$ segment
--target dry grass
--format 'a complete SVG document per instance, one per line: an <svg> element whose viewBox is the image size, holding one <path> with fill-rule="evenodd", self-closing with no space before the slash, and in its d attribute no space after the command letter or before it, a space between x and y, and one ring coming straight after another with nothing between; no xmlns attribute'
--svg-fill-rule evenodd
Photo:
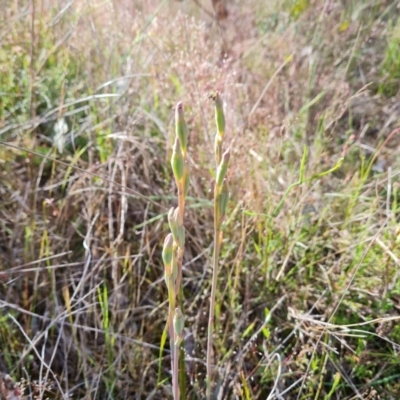
<svg viewBox="0 0 400 400"><path fill-rule="evenodd" d="M269 1L227 2L228 17L215 21L211 1L74 1L37 0L2 2L0 17L0 194L0 372L10 374L21 386L22 396L7 376L1 375L0 398L155 399L172 398L169 349L159 350L168 308L161 256L162 243L168 230L166 212L176 201L169 163L173 137L173 105L182 100L190 133L191 188L184 217L187 234L184 265L188 399L203 399L205 394L205 354L211 271L212 216L213 110L207 95L215 88L223 93L227 123L227 140L232 150L229 177L233 195L226 221L217 303L214 347L220 399L328 399L374 398L362 393L378 393L381 399L397 399L399 395L399 237L398 218L399 186L398 133L385 140L399 125L399 75L391 66L400 60L398 9L393 1ZM298 179L304 145L309 147L305 172L306 178L333 167L346 147L346 157L340 170L292 189L277 217L271 217L287 188ZM69 132L54 139L55 122L65 121Z"/></svg>

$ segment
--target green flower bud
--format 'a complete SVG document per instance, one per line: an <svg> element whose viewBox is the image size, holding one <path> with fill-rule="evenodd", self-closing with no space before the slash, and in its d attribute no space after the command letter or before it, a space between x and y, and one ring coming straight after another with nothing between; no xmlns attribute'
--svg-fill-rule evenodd
<svg viewBox="0 0 400 400"><path fill-rule="evenodd" d="M225 120L222 101L219 93L218 91L215 95L215 116L218 134L221 138L223 137L225 130Z"/></svg>
<svg viewBox="0 0 400 400"><path fill-rule="evenodd" d="M180 218L179 206L174 209L173 215L173 219L177 227L180 228L182 226L182 222Z"/></svg>
<svg viewBox="0 0 400 400"><path fill-rule="evenodd" d="M217 201L218 201L218 209L220 220L221 222L223 218L224 218L229 200L229 194L228 185L226 181L227 180L225 180L222 185Z"/></svg>
<svg viewBox="0 0 400 400"><path fill-rule="evenodd" d="M169 210L168 215L168 220L171 231L172 233L177 227L177 222L175 218L175 210L177 210L173 207Z"/></svg>
<svg viewBox="0 0 400 400"><path fill-rule="evenodd" d="M185 229L183 225L179 228L177 238L177 241L178 247L182 249L184 247L185 241Z"/></svg>
<svg viewBox="0 0 400 400"><path fill-rule="evenodd" d="M219 164L221 159L222 145L222 139L217 133L215 137L214 147L214 151L217 165Z"/></svg>
<svg viewBox="0 0 400 400"><path fill-rule="evenodd" d="M174 239L178 246L178 247L182 248L184 247L185 239L185 229L180 219L179 212L179 208L172 208L169 210L168 217L169 225Z"/></svg>
<svg viewBox="0 0 400 400"><path fill-rule="evenodd" d="M174 254L171 265L171 272L174 284L174 286L178 275L178 260L176 254Z"/></svg>
<svg viewBox="0 0 400 400"><path fill-rule="evenodd" d="M188 130L185 122L184 115L183 106L181 102L180 102L176 105L175 114L175 119L176 135L179 139L181 147L182 152L185 156L187 150L188 136Z"/></svg>
<svg viewBox="0 0 400 400"><path fill-rule="evenodd" d="M169 281L172 277L172 283L173 287L175 287L175 283L178 275L178 261L177 256L175 248L172 252L172 257L171 262L169 265L165 265L164 268L164 278L167 288L169 288Z"/></svg>
<svg viewBox="0 0 400 400"><path fill-rule="evenodd" d="M173 256L173 245L174 241L172 233L169 233L166 237L164 241L163 249L162 254L163 261L165 266L170 266Z"/></svg>
<svg viewBox="0 0 400 400"><path fill-rule="evenodd" d="M230 151L229 149L222 155L222 159L219 166L218 165L216 182L219 189L220 189L223 183L226 176L229 163L230 155Z"/></svg>
<svg viewBox="0 0 400 400"><path fill-rule="evenodd" d="M181 336L184 328L184 317L180 308L178 306L175 310L175 313L173 321L174 328L176 335Z"/></svg>
<svg viewBox="0 0 400 400"><path fill-rule="evenodd" d="M171 232L175 241L178 233L179 227L179 219L176 218L176 210L178 209L173 207L169 210L168 215L168 220Z"/></svg>
<svg viewBox="0 0 400 400"><path fill-rule="evenodd" d="M180 182L183 177L184 173L184 160L180 144L180 141L178 137L175 138L171 160L171 164L175 179L177 183Z"/></svg>

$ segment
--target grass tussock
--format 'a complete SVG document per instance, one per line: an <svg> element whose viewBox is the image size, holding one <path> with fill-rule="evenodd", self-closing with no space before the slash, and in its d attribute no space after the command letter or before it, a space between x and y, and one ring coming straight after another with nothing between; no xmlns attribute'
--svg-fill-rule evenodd
<svg viewBox="0 0 400 400"><path fill-rule="evenodd" d="M399 104L400 16L396 2L356 0L346 2L313 0L264 1L93 1L57 2L48 0L2 2L0 17L0 399L172 399L171 346L167 339L168 289L164 282L163 243L169 231L167 210L180 205L170 162L174 149L175 127L174 106L182 100L190 139L186 158L190 168L190 189L185 200L185 240L181 282L185 327L179 334L182 344L181 362L187 399L205 399L206 393L208 319L213 265L213 190L216 180L214 147L215 125L210 92L220 91L226 122L224 139L230 148L229 180L230 196L224 219L215 302L215 322L212 338L214 398L223 399L398 399L400 395L399 260Z"/></svg>

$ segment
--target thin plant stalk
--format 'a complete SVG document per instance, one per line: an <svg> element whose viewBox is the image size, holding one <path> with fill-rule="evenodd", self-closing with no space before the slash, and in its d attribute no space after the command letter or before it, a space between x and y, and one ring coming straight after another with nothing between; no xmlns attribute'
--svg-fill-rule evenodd
<svg viewBox="0 0 400 400"><path fill-rule="evenodd" d="M222 147L225 128L225 120L222 103L219 93L216 93L213 97L215 104L215 115L217 130L214 149L217 168L216 181L214 188L214 242L213 269L210 304L208 330L207 353L206 366L207 370L206 383L206 396L208 400L211 400L212 392L212 376L213 372L212 365L212 348L214 328L215 305L216 299L218 275L218 269L222 240L222 231L221 229L229 197L226 175L228 167L229 157L229 150L222 154Z"/></svg>
<svg viewBox="0 0 400 400"><path fill-rule="evenodd" d="M166 282L168 291L169 308L168 317L168 327L170 339L172 382L173 400L178 400L186 397L185 373L183 359L184 354L181 345L183 337L184 323L184 317L182 312L183 306L182 273L182 265L185 239L184 216L185 199L189 181L189 171L186 158L187 154L187 149L188 133L184 119L182 103L178 103L175 112L175 121L176 133L171 160L171 164L177 188L178 196L178 207L170 210L168 214L168 218L171 232L167 237L164 244L163 255ZM178 298L179 307L177 307L177 296ZM180 361L180 351L182 360Z"/></svg>
<svg viewBox="0 0 400 400"><path fill-rule="evenodd" d="M175 292L173 279L172 274L168 281L169 303L169 315L168 317L169 321L170 345L171 355L172 353L171 362L172 375L173 385L172 383L173 391L173 398L179 400L179 393L178 370L178 359L177 346L175 346L175 334L173 325L173 321L175 306Z"/></svg>
<svg viewBox="0 0 400 400"><path fill-rule="evenodd" d="M173 237L173 233L171 233L165 238L162 256L163 256L164 268L164 276L168 291L169 310L168 313L168 327L170 339L171 361L171 369L173 382L172 386L174 399L179 399L179 394L177 376L175 362L176 357L175 350L175 336L173 322L174 312L176 299L175 292L175 285L174 276L176 268L176 245Z"/></svg>
<svg viewBox="0 0 400 400"><path fill-rule="evenodd" d="M211 399L211 394L212 368L212 338L214 330L215 301L217 288L218 268L220 248L220 242L219 237L221 232L219 224L217 219L215 217L214 222L214 245L213 268L211 295L208 328L207 355L207 399ZM214 216L218 215L218 207L217 202L214 195Z"/></svg>
<svg viewBox="0 0 400 400"><path fill-rule="evenodd" d="M182 153L184 161L184 178L176 182L178 193L178 202L179 218L183 226L186 195L188 182L185 181L189 179L189 171L187 161L187 142L188 132L183 117L183 111L182 104L178 103L177 107L176 126L176 137L182 137L186 142L184 146L182 146ZM179 381L180 395L184 400L186 397L186 378L184 358L184 350L183 345L179 346L175 345L175 355L176 359L175 372ZM183 309L183 298L182 277L182 269L184 249L182 246L177 249L177 263L178 269L175 287L175 292L178 298L178 302L182 311Z"/></svg>

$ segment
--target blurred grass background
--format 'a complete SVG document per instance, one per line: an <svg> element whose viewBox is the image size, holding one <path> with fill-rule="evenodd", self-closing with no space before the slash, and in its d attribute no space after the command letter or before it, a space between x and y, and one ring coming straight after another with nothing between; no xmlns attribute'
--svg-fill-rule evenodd
<svg viewBox="0 0 400 400"><path fill-rule="evenodd" d="M0 372L7 373L21 385L22 398L127 399L170 399L169 349L159 350L167 315L167 291L163 281L161 249L167 230L166 213L176 199L169 163L173 136L173 106L182 100L190 130L191 186L185 219L188 236L184 265L188 399L204 399L207 318L211 272L212 214L213 108L208 98L210 91L220 90L224 100L232 162L229 173L232 195L226 222L217 302L214 350L218 363L220 399L311 399L400 398L399 180L400 74L400 8L395 0L266 0L231 1L113 0L0 0ZM292 189L277 216L272 216L288 187L298 181L304 146L308 148L305 178L331 169L346 151L341 169ZM0 397L15 393L2 382Z"/></svg>

